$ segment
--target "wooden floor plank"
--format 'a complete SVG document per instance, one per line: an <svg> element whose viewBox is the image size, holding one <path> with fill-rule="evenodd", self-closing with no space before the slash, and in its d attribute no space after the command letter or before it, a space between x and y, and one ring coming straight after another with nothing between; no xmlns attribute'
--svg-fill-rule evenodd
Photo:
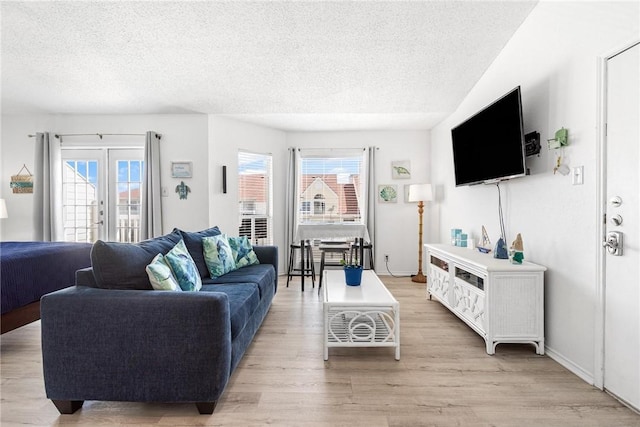
<svg viewBox="0 0 640 427"><path fill-rule="evenodd" d="M1 335L0 408L0 425L5 426L31 425L46 426L60 424L102 426L129 424L140 426L182 426L205 425L250 426L443 426L575 426L640 427L640 416L607 394L591 386L548 357L536 355L532 345L500 345L493 357L486 354L483 340L437 302L426 299L423 285L418 285L405 278L381 277L401 305L401 359L396 362L392 348L330 348L328 362L322 359L322 305L316 289L301 292L298 278L287 288L282 280L268 316L233 376L212 416L199 415L193 404L179 404L89 401L75 414L61 416L45 396L43 387L39 321Z"/></svg>

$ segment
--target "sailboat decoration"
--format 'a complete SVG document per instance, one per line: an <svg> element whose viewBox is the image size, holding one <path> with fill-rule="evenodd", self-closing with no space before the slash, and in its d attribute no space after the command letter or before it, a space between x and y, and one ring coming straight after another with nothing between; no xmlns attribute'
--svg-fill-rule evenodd
<svg viewBox="0 0 640 427"><path fill-rule="evenodd" d="M491 242L489 238L488 234L484 226L482 226L482 237L477 247L478 250L483 253L489 253L491 250Z"/></svg>

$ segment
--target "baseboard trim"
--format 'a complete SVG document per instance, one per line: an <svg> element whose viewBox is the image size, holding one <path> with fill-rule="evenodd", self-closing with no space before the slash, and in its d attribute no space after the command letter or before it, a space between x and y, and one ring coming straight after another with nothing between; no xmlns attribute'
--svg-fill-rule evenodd
<svg viewBox="0 0 640 427"><path fill-rule="evenodd" d="M558 352L551 348L545 345L545 353L552 359L586 382L591 385L595 385L594 377L592 373L586 371L568 359Z"/></svg>

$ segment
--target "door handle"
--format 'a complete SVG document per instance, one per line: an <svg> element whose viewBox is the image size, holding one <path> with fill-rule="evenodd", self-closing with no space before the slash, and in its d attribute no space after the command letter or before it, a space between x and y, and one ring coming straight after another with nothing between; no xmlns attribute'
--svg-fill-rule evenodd
<svg viewBox="0 0 640 427"><path fill-rule="evenodd" d="M97 225L102 225L105 223L103 222L105 221L101 220L92 224Z"/></svg>
<svg viewBox="0 0 640 427"><path fill-rule="evenodd" d="M605 247L610 254L616 256L621 256L623 252L623 236L622 232L616 231L608 232L605 241L602 242L603 247Z"/></svg>

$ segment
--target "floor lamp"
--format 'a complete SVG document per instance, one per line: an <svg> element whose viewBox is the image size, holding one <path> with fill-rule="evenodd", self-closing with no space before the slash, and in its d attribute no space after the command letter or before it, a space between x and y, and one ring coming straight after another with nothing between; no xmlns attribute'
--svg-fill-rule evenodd
<svg viewBox="0 0 640 427"><path fill-rule="evenodd" d="M419 225L418 234L419 232L418 255L418 273L412 277L411 281L419 283L426 283L426 278L422 270L422 266L423 262L422 258L423 250L423 223L424 201L431 201L433 198L432 188L431 184L411 184L409 188L409 202L418 202Z"/></svg>

